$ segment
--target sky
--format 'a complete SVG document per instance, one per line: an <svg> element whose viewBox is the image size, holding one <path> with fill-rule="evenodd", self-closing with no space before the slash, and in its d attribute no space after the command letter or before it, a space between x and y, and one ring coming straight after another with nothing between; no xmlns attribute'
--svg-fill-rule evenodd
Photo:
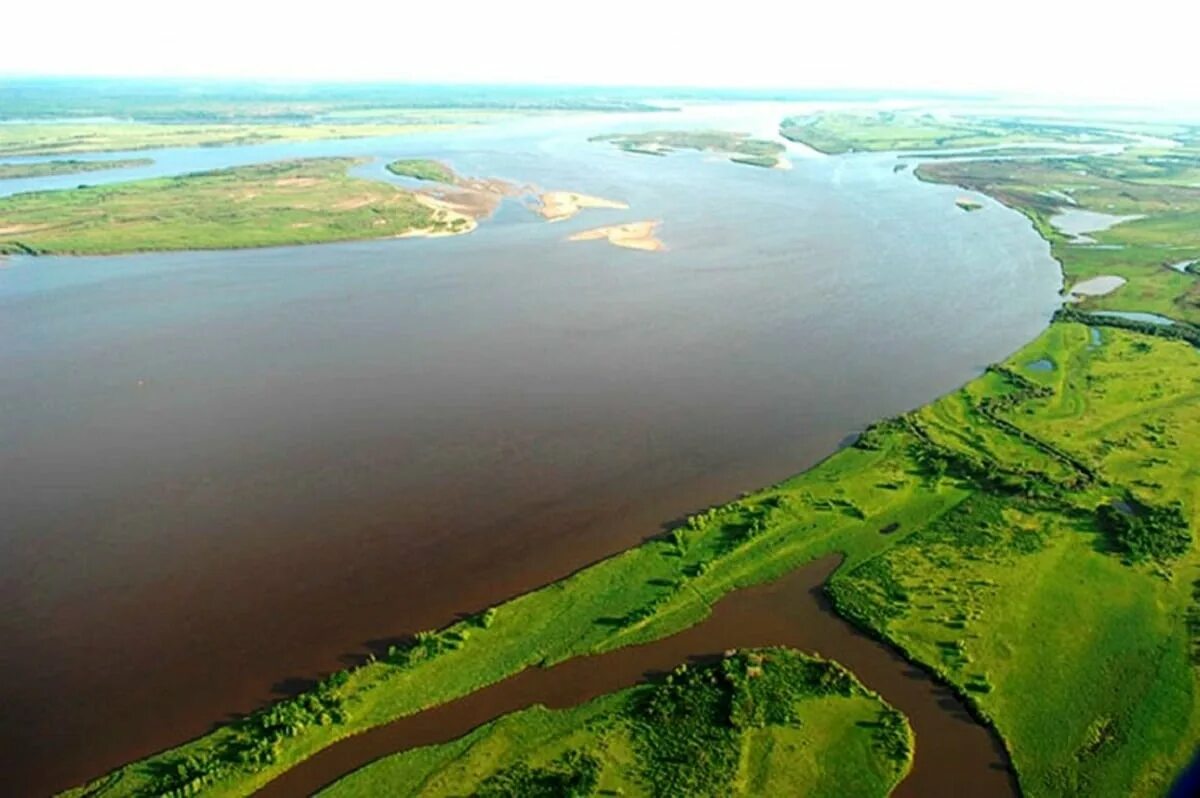
<svg viewBox="0 0 1200 798"><path fill-rule="evenodd" d="M1200 8L1189 0L1141 0L1117 4L1094 0L924 0L803 3L624 0L497 0L346 2L251 0L58 0L54 2L12 2L5 9L0 76L55 75L204 77L302 80L689 86L786 88L852 88L998 92L1049 98L1200 103L1200 60L1196 47Z"/></svg>

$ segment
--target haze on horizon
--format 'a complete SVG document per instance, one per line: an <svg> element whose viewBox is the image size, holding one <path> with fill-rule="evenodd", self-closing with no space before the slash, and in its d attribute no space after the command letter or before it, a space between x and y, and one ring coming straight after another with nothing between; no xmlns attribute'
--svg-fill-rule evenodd
<svg viewBox="0 0 1200 798"><path fill-rule="evenodd" d="M1091 2L1016 0L1002 6L931 0L901 5L745 6L745 14L708 10L694 3L621 0L592 4L518 0L503 4L471 0L453 5L366 2L305 8L276 0L252 3L218 0L204 3L168 4L139 0L112 0L105 4L70 0L61 4L18 4L6 10L8 36L0 53L0 76L121 76L439 83L511 83L797 89L872 89L992 92L1039 98L1200 104L1195 82L1194 37L1200 11L1174 1L1149 0L1110 14Z"/></svg>

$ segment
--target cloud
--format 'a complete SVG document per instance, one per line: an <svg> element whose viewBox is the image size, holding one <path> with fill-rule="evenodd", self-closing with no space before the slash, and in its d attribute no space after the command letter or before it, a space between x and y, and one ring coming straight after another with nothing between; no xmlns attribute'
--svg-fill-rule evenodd
<svg viewBox="0 0 1200 798"><path fill-rule="evenodd" d="M0 74L134 75L432 82L494 82L820 88L885 88L1016 92L1041 96L1199 102L1193 40L1200 12L1188 4L1151 0L1106 10L1097 2L1012 0L1006 3L930 0L906 3L722 4L612 0L590 3L537 0L443 3L368 2L311 4L220 0L189 4L126 0L68 2L19 4L6 10L5 45L0 50Z"/></svg>

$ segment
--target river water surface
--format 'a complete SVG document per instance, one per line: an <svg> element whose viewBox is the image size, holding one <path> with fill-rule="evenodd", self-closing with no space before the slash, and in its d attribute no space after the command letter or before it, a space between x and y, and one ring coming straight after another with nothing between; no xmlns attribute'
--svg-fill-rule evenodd
<svg viewBox="0 0 1200 798"><path fill-rule="evenodd" d="M546 582L655 533L670 519L809 467L870 421L917 406L963 383L1038 334L1058 303L1059 269L1025 219L982 197L984 212L964 215L953 203L962 190L919 183L885 154L819 158L793 146L791 171L756 169L693 153L654 159L587 142L587 136L619 130L708 125L770 134L788 108L741 105L659 114L540 118L438 136L150 152L153 175L302 155L357 154L378 156L362 173L378 174L386 157L443 157L462 173L590 193L629 202L629 211L593 210L551 226L513 202L468 236L243 251L76 258L12 258L0 270L0 602L0 706L0 768L8 795L58 790L195 735L363 654L374 641L429 628ZM662 219L663 254L564 241L573 230L638 219Z"/></svg>

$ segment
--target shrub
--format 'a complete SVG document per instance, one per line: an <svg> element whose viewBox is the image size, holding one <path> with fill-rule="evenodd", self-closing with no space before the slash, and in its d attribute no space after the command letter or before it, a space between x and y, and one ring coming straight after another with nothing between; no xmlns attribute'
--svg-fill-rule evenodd
<svg viewBox="0 0 1200 798"><path fill-rule="evenodd" d="M1110 539L1118 550L1134 561L1152 559L1163 562L1176 558L1186 553L1192 546L1192 536L1181 503L1177 501L1165 506L1157 507L1130 498L1125 508L1114 504L1103 504L1096 512L1098 526Z"/></svg>

